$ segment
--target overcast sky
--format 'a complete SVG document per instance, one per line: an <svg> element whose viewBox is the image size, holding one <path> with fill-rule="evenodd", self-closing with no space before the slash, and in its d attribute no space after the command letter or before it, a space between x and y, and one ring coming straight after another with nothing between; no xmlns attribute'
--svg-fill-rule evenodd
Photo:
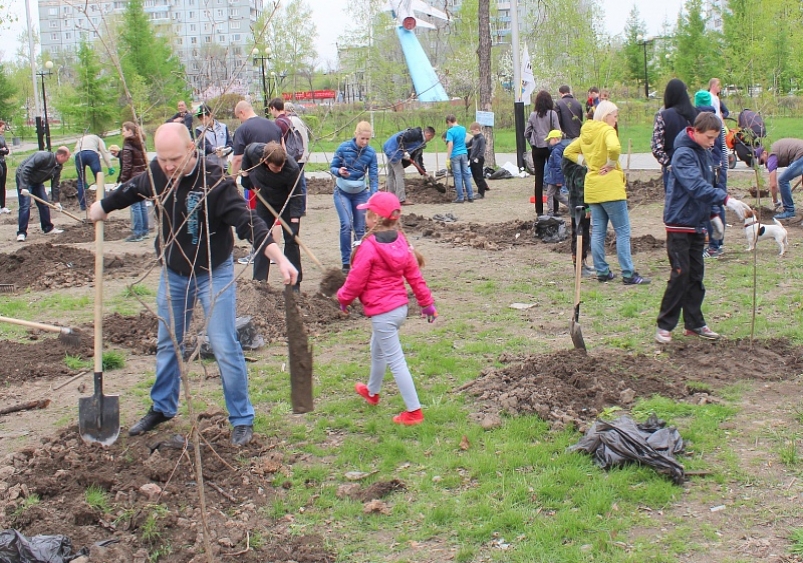
<svg viewBox="0 0 803 563"><path fill-rule="evenodd" d="M647 34L658 35L663 23L666 18L672 23L676 21L678 12L682 4L682 0L633 0L622 2L615 0L594 0L600 3L606 31L610 34L618 34L622 32L631 8L634 4L638 7L641 16L647 25ZM345 9L345 3L334 0L307 0L312 10L318 33L316 44L319 55L319 63L322 67L327 60L335 61L336 56L335 43L343 29L349 24ZM38 15L37 0L11 1L11 10L18 16L18 22L0 31L9 41L4 44L9 45L3 53L5 59L12 59L17 48L17 36L26 28L25 13L25 1L30 2L34 24L38 29Z"/></svg>

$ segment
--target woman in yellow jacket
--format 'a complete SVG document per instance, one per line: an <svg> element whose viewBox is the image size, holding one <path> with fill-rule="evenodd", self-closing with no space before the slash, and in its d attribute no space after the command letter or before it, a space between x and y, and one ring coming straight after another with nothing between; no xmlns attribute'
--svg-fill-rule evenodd
<svg viewBox="0 0 803 563"><path fill-rule="evenodd" d="M588 170L585 178L584 201L590 207L592 223L591 250L598 281L605 282L616 278L605 259L605 238L609 219L615 231L618 262L622 271L622 282L627 285L649 284L650 280L641 276L635 271L631 257L630 238L630 226L627 205L624 174L618 162L621 148L615 128L618 118L618 107L610 101L601 101L596 108L592 121L587 121L581 128L580 136L564 150L564 157L578 164L582 155Z"/></svg>

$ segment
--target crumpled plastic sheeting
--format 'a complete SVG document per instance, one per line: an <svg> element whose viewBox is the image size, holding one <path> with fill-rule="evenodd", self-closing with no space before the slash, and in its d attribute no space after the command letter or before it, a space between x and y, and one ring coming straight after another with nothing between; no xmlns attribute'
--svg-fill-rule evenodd
<svg viewBox="0 0 803 563"><path fill-rule="evenodd" d="M0 563L68 563L79 557L90 554L86 547L73 554L71 541L68 537L61 535L38 535L29 539L15 530L3 530L0 534Z"/></svg>
<svg viewBox="0 0 803 563"><path fill-rule="evenodd" d="M643 424L637 424L629 415L622 416L611 422L597 420L578 443L569 447L568 451L583 451L593 456L596 463L604 469L631 462L635 462L651 467L660 473L670 476L674 483L679 484L685 480L685 469L674 457L684 451L684 441L675 427L666 427L666 423L653 414Z"/></svg>

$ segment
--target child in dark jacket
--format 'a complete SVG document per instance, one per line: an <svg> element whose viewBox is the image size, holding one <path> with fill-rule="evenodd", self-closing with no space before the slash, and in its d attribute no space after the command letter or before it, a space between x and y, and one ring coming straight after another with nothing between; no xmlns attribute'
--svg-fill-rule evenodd
<svg viewBox="0 0 803 563"><path fill-rule="evenodd" d="M355 391L371 405L379 404L379 394L387 366L391 370L407 409L392 419L396 424L413 425L421 423L424 419L415 386L404 356L398 333L407 316L408 298L404 280L410 285L417 300L429 322L433 322L437 315L432 296L419 270L424 259L411 247L401 231L400 224L401 204L396 196L389 192L377 192L357 208L366 209L366 224L369 230L352 256L352 265L345 283L336 294L342 311L349 313L347 308L357 297L361 301L365 315L371 318L373 331L371 341L371 366L368 384L355 383Z"/></svg>
<svg viewBox="0 0 803 563"><path fill-rule="evenodd" d="M478 188L478 194L481 199L485 197L484 193L490 189L487 183L483 172L485 160L484 156L486 151L486 140L481 131L481 125L477 122L470 124L470 132L473 136L467 147L469 151L469 165L473 179Z"/></svg>
<svg viewBox="0 0 803 563"><path fill-rule="evenodd" d="M712 206L723 204L732 210L742 219L749 205L730 197L716 180L711 150L720 134L721 122L715 114L702 112L698 115L693 126L679 133L674 142L675 149L671 162L671 171L668 178L663 217L667 234L667 252L671 265L671 274L661 303L655 339L659 344L671 343L673 329L677 326L682 313L686 336L697 336L709 340L717 340L721 336L708 327L702 312L702 305L705 294L703 253L705 245L706 223L711 215Z"/></svg>
<svg viewBox="0 0 803 563"><path fill-rule="evenodd" d="M550 154L545 165L544 178L544 183L546 187L545 193L547 205L545 209L547 216L557 215L555 210L557 206L553 207L553 199L568 207L569 204L567 196L563 194L561 189L564 184L564 178L561 166L565 147L569 144L568 140L562 140L562 132L556 129L551 131L545 139L548 144Z"/></svg>

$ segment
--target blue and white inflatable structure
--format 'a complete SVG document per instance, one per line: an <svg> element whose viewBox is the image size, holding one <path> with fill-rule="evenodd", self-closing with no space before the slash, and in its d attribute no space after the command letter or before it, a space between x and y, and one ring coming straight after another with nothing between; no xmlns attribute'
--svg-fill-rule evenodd
<svg viewBox="0 0 803 563"><path fill-rule="evenodd" d="M418 99L423 102L433 102L448 101L448 96L430 61L413 30L417 27L435 29L434 25L415 16L415 11L444 20L448 20L448 16L422 0L389 0L391 12L398 22L397 34Z"/></svg>

